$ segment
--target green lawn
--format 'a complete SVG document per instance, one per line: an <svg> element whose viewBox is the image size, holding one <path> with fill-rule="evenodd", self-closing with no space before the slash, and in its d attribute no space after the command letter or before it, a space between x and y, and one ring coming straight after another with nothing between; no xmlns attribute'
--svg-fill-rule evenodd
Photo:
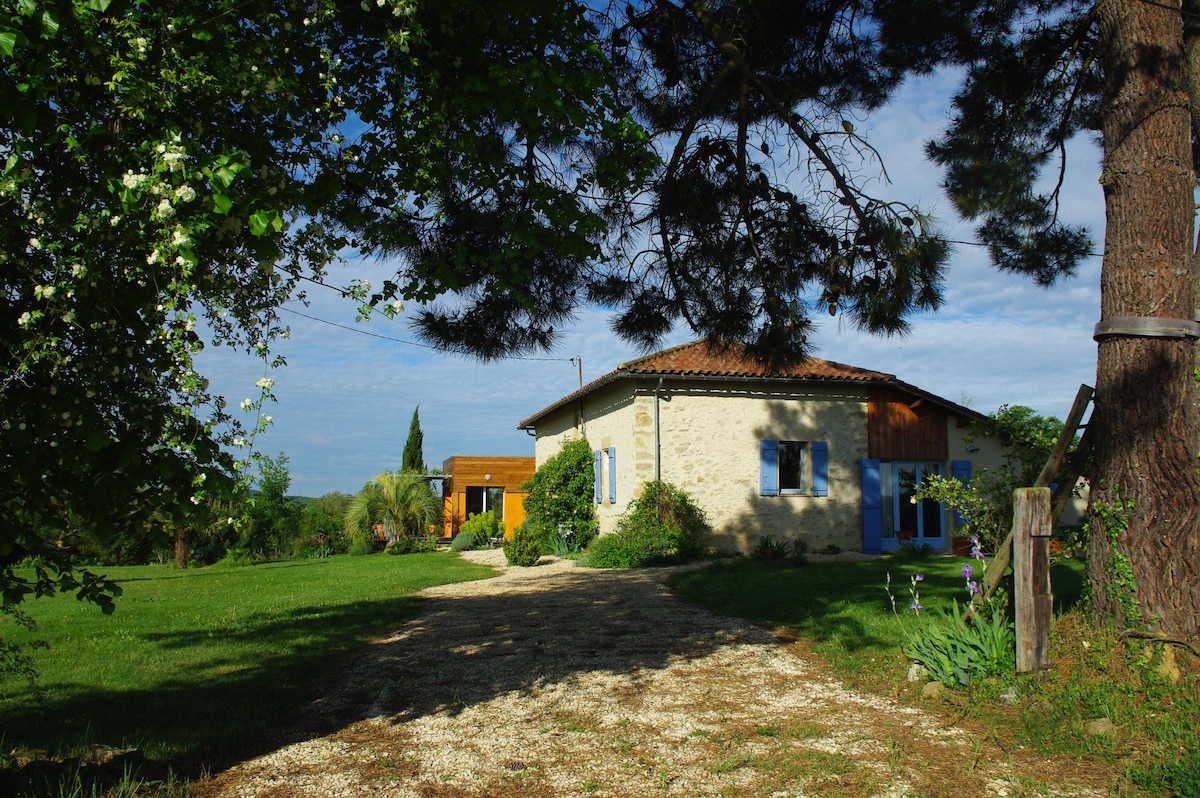
<svg viewBox="0 0 1200 798"><path fill-rule="evenodd" d="M0 704L3 750L36 749L67 755L91 744L138 747L150 758L182 765L184 770L256 738L283 713L311 698L318 680L343 653L378 631L390 629L413 616L419 603L411 594L425 586L487 577L492 571L445 553L396 556L377 555L282 562L243 567L213 567L182 571L166 566L118 567L103 569L125 590L113 615L105 617L96 607L65 596L26 602L26 608L40 625L34 637L50 642L50 650L38 652L38 667L47 696L40 700L20 682L4 682Z"/></svg>
<svg viewBox="0 0 1200 798"><path fill-rule="evenodd" d="M715 611L781 627L814 643L814 649L831 660L845 676L872 669L885 674L907 660L900 650L905 641L904 629L913 630L921 620L908 610L913 599L911 577L920 574L926 578L917 584L920 600L927 613L950 609L955 599L961 604L968 598L961 572L967 558L939 557L916 559L899 557L850 562L819 563L797 568L782 568L752 560L721 561L708 569L683 574L676 579L674 587L691 601ZM1075 603L1081 594L1084 577L1083 563L1069 560L1052 571L1057 610ZM889 574L895 611L887 592Z"/></svg>

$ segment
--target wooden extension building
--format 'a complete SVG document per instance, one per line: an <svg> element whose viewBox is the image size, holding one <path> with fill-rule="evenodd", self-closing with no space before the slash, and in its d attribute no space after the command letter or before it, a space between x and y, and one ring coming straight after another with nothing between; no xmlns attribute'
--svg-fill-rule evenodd
<svg viewBox="0 0 1200 798"><path fill-rule="evenodd" d="M503 521L506 537L525 520L524 501L527 494L520 489L535 473L535 457L452 456L443 462L443 470L448 476L444 480L444 537L453 539L464 521L473 515L494 510Z"/></svg>

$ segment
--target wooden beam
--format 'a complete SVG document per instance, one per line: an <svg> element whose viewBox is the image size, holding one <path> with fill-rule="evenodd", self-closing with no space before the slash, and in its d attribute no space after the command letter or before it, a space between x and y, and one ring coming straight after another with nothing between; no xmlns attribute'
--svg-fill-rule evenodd
<svg viewBox="0 0 1200 798"><path fill-rule="evenodd" d="M1094 389L1086 385L1081 385L1058 439L1045 466L1035 482L1033 487L1049 487L1060 469L1088 406L1094 394Z"/></svg>

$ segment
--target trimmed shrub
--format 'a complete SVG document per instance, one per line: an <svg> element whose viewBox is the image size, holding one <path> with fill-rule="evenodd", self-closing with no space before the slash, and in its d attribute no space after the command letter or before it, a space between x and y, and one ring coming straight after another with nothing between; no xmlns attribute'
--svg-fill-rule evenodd
<svg viewBox="0 0 1200 798"><path fill-rule="evenodd" d="M460 531L453 539L450 545L451 551L458 552L469 551L475 549L476 539L474 531Z"/></svg>
<svg viewBox="0 0 1200 798"><path fill-rule="evenodd" d="M536 565L543 553L541 537L532 526L527 523L523 523L515 529L511 537L506 539L503 544L503 549L508 565L527 567Z"/></svg>
<svg viewBox="0 0 1200 798"><path fill-rule="evenodd" d="M610 568L642 567L672 564L700 558L707 553L705 536L709 529L704 513L684 492L666 482L654 481L646 484L641 494L621 517L614 532L596 539L587 549L587 564L593 567Z"/></svg>

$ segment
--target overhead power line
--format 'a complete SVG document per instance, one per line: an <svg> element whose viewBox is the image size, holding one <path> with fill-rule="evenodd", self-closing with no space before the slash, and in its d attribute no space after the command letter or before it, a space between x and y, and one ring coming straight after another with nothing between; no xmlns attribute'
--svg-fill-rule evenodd
<svg viewBox="0 0 1200 798"><path fill-rule="evenodd" d="M280 306L280 310L323 324L358 334L404 345L436 351L468 356L473 353L464 351L446 350L429 344L397 338L373 332L349 325L331 321L292 309L285 306ZM513 360L557 362L575 362L576 358L537 357L525 356L507 356L502 359Z"/></svg>

